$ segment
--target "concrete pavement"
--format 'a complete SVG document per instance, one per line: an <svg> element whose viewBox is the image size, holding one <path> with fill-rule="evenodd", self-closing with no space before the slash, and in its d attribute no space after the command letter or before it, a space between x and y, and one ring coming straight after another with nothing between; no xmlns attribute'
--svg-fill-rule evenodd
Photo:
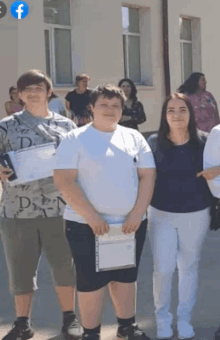
<svg viewBox="0 0 220 340"><path fill-rule="evenodd" d="M195 340L199 340L212 339L214 332L218 326L220 321L220 230L216 232L209 231L203 247L202 256L200 264L198 299L194 310L192 322L196 333ZM45 340L60 340L63 338L59 334L61 326L62 316L56 296L55 292L52 286L49 267L44 256L42 258L39 269L38 282L39 288L35 296L32 317L32 321L36 334L34 339ZM140 265L138 284L137 319L138 323L152 339L155 339L156 332L152 291L152 258L148 239L147 237ZM2 246L0 243L0 340L11 327L14 320L14 313L13 300L8 291L8 276ZM102 339L113 339L117 328L115 314L108 296L105 310L103 314ZM177 287L178 281L177 276L175 273L172 306L172 311L176 311L178 301L177 294ZM174 329L175 327L176 317L174 317Z"/></svg>

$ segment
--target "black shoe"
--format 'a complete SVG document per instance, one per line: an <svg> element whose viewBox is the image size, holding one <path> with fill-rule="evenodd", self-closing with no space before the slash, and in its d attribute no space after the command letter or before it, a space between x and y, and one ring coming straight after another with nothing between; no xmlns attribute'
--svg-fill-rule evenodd
<svg viewBox="0 0 220 340"><path fill-rule="evenodd" d="M119 326L118 328L117 335L118 338L128 340L152 340L140 329L139 329L137 324L133 324L128 327Z"/></svg>
<svg viewBox="0 0 220 340"><path fill-rule="evenodd" d="M83 334L82 340L100 340L100 334Z"/></svg>
<svg viewBox="0 0 220 340"><path fill-rule="evenodd" d="M79 322L76 318L75 315L70 315L65 321L62 328L62 332L64 335L66 340L77 340L82 339L83 333L83 329Z"/></svg>
<svg viewBox="0 0 220 340"><path fill-rule="evenodd" d="M214 338L212 339L216 340L220 340L220 325L218 329L214 334Z"/></svg>
<svg viewBox="0 0 220 340"><path fill-rule="evenodd" d="M21 324L20 322L15 321L12 328L5 337L2 338L2 340L25 340L30 339L34 336L34 332L32 328L28 325Z"/></svg>

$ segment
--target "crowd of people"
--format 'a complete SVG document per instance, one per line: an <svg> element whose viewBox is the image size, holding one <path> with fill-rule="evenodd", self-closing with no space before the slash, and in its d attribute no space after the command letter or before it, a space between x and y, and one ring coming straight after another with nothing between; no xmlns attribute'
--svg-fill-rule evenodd
<svg viewBox="0 0 220 340"><path fill-rule="evenodd" d="M65 109L54 93L51 79L40 70L30 70L19 77L16 87L10 88L11 101L6 106L9 117L0 120L0 163L4 155L21 150L53 145L56 151L51 157L51 175L15 185L10 179L16 172L3 162L0 166L0 177L3 188L0 217L0 231L9 274L9 286L14 298L16 317L13 327L1 340L31 339L35 334L30 321L33 296L37 286L37 271L42 251L44 251L50 265L55 287L63 314L63 323L61 331L67 340L100 340L103 305L105 301L105 290L108 289L114 308L118 325L116 338L130 340L151 340L136 323L136 303L138 270L145 239L148 232L153 256L153 292L158 340L173 339L173 316L170 310L173 273L177 266L179 279L177 319L178 339L191 340L195 334L191 320L192 310L195 304L198 281L199 261L204 240L210 225L210 210L213 194L220 198L220 188L216 179L220 174L220 158L218 150L220 146L220 127L216 102L211 94L206 91L204 74L193 74L177 91L164 100L158 133L150 136L147 141L138 130L138 125L147 121L142 103L137 98L137 89L131 79L123 78L117 86L109 84L99 85L92 91L88 89L89 75L83 74L76 77L76 89L66 95L66 108L71 114L71 119L66 117ZM123 237L133 236L135 264L97 271L97 240L109 234L118 224ZM77 290L81 324L77 319L75 312L75 296ZM220 340L220 327L215 334L215 340ZM18 164L21 170L26 164Z"/></svg>

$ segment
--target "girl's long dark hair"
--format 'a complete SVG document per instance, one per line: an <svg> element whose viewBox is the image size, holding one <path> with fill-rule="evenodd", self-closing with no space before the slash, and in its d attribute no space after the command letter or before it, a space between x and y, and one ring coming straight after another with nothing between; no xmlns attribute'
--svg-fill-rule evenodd
<svg viewBox="0 0 220 340"><path fill-rule="evenodd" d="M194 94L198 89L198 83L201 76L204 76L204 74L199 72L193 72L184 83L179 87L177 91L180 93Z"/></svg>
<svg viewBox="0 0 220 340"><path fill-rule="evenodd" d="M190 142L196 146L199 144L200 139L199 139L197 127L194 113L193 108L190 102L186 96L184 94L175 92L177 93L172 94L165 99L162 109L160 125L158 133L158 142L161 148L162 147L169 147L175 146L169 138L170 129L167 120L167 107L170 100L175 99L179 99L184 101L188 108L190 116L188 128L190 138Z"/></svg>
<svg viewBox="0 0 220 340"><path fill-rule="evenodd" d="M118 84L118 87L122 87L121 86L123 82L127 82L129 83L131 87L131 91L130 98L131 99L134 101L137 101L137 91L136 87L134 83L131 79L127 78L124 78L120 80Z"/></svg>

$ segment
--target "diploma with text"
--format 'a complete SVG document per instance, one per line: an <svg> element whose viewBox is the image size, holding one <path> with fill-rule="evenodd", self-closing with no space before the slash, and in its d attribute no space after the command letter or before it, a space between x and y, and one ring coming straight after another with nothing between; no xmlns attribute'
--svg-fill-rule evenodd
<svg viewBox="0 0 220 340"><path fill-rule="evenodd" d="M25 183L36 180L49 177L53 175L53 170L55 158L54 156L56 151L56 143L49 143L46 144L34 146L27 148L21 149L17 151L11 151L7 153L12 163L17 177L15 180L9 181L11 187L16 185Z"/></svg>
<svg viewBox="0 0 220 340"><path fill-rule="evenodd" d="M136 244L135 233L125 234L122 231L122 223L119 224L110 224L109 226L110 228L108 233L101 236L96 236L96 272L112 270L136 267Z"/></svg>

